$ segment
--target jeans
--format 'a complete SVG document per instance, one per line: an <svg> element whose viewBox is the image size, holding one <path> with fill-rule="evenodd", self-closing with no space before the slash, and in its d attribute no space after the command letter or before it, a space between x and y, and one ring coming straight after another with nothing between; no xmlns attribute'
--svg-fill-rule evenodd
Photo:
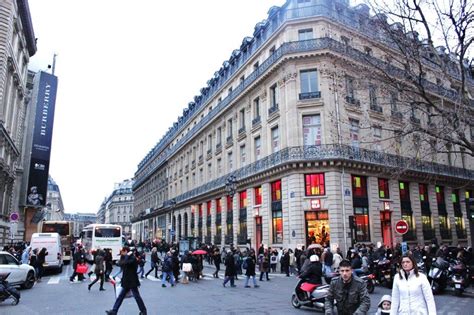
<svg viewBox="0 0 474 315"><path fill-rule="evenodd" d="M257 285L256 280L256 276L254 275L252 276L246 276L245 285L244 285L245 287L249 285L248 284L250 277L252 277L254 287L258 286Z"/></svg>
<svg viewBox="0 0 474 315"><path fill-rule="evenodd" d="M116 315L121 305L126 294L131 290L138 306L140 311L144 314L146 314L147 310L141 297L137 287L133 288L127 289L122 289L116 300L112 310Z"/></svg>
<svg viewBox="0 0 474 315"><path fill-rule="evenodd" d="M140 265L138 270L137 273L138 274L143 278L144 276L144 266L142 266Z"/></svg>
<svg viewBox="0 0 474 315"><path fill-rule="evenodd" d="M170 277L170 281L171 285L175 285L173 272L162 272L162 285L165 285L165 283L168 275Z"/></svg>

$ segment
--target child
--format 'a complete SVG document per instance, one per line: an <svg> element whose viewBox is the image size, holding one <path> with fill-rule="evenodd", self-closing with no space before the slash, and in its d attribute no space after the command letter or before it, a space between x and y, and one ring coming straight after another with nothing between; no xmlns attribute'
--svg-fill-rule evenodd
<svg viewBox="0 0 474 315"><path fill-rule="evenodd" d="M378 305L378 309L376 315L381 315L390 314L391 304L391 296L389 295L383 295Z"/></svg>

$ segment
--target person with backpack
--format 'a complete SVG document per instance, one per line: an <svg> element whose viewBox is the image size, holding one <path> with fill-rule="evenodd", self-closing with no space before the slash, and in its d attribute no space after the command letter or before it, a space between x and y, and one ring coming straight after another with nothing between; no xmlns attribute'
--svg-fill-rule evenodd
<svg viewBox="0 0 474 315"><path fill-rule="evenodd" d="M249 254L244 260L242 266L246 270L245 275L246 275L246 279L244 287L247 288L251 288L248 284L250 277L252 277L253 281L254 288L258 288L259 287L256 282L256 271L255 273L256 262L255 251L252 249Z"/></svg>
<svg viewBox="0 0 474 315"><path fill-rule="evenodd" d="M325 276L329 276L330 275L332 271L333 259L333 255L329 248L325 248L321 258L322 258L323 264L323 272Z"/></svg>
<svg viewBox="0 0 474 315"><path fill-rule="evenodd" d="M168 276L169 276L170 282L172 287L174 286L175 282L174 283L174 278L172 264L172 252L168 251L164 259L162 269L162 287L166 289L166 285L165 283Z"/></svg>

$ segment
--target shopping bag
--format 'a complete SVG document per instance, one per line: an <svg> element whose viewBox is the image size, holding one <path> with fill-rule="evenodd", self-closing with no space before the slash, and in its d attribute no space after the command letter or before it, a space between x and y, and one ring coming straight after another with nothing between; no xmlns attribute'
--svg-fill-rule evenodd
<svg viewBox="0 0 474 315"><path fill-rule="evenodd" d="M117 298L124 288L121 286L120 281L121 280L116 281L114 280L109 281L112 283L114 288L115 296ZM126 294L124 298L129 298L133 297L133 294L131 290L129 290Z"/></svg>
<svg viewBox="0 0 474 315"><path fill-rule="evenodd" d="M88 269L87 265L85 264L78 264L76 268L76 272L80 274L84 274L87 273Z"/></svg>
<svg viewBox="0 0 474 315"><path fill-rule="evenodd" d="M182 270L185 272L191 272L192 270L192 264L190 263L183 263Z"/></svg>

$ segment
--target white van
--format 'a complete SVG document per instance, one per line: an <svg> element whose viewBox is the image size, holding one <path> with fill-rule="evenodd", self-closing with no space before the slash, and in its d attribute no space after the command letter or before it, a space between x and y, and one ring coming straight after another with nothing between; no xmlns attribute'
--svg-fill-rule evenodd
<svg viewBox="0 0 474 315"><path fill-rule="evenodd" d="M30 244L32 250L38 249L38 253L43 247L47 249L48 254L45 258L45 262L43 265L45 269L56 269L60 274L62 271L63 263L63 259L61 241L61 236L57 233L33 233Z"/></svg>

